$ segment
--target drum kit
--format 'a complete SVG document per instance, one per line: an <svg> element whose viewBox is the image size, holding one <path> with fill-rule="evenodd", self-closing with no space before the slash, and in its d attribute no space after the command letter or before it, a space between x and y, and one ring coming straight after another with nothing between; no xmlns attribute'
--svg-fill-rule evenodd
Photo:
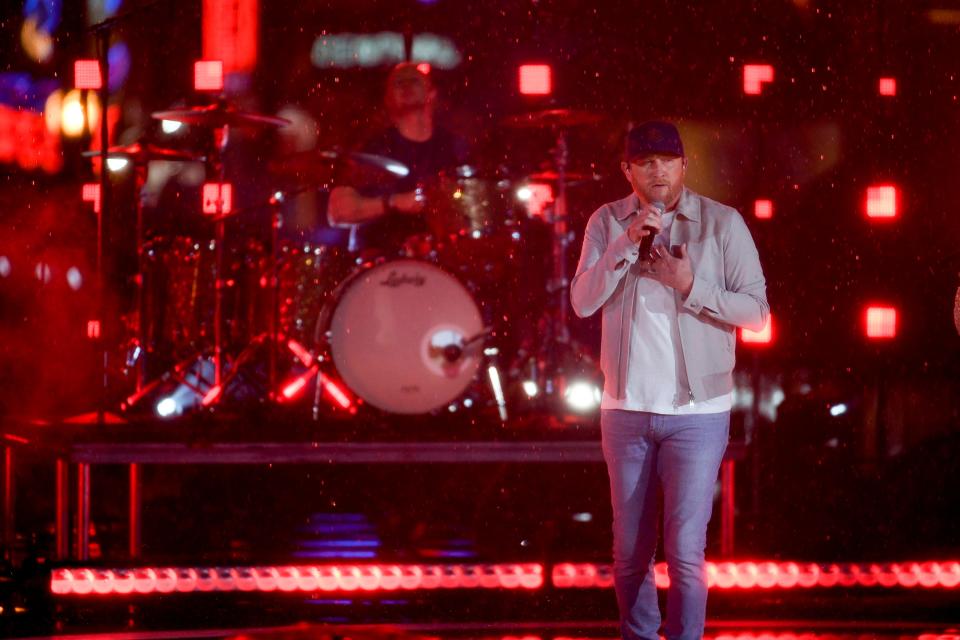
<svg viewBox="0 0 960 640"><path fill-rule="evenodd" d="M404 175L408 168L391 158L365 153L330 150L294 154L269 163L270 174L301 183L289 191L275 191L265 206L270 212L269 229L229 244L226 226L252 208L228 210L222 199L215 200L210 237L160 236L145 238L143 209L136 205L137 289L127 360L133 390L121 404L127 412L145 408L166 417L204 408L243 408L248 402L310 407L314 419L337 412L417 415L464 408L496 407L502 421L507 419L508 400L503 388L517 377L539 376L544 393L562 392L564 353L571 350L568 322L568 254L570 242L566 187L595 177L568 172L567 130L599 121L589 112L555 109L514 116L503 121L507 127L545 129L557 135L550 170L528 175L526 181L551 183L555 197L541 225L542 246L531 248L525 227L505 211L514 206L515 181L489 178L467 165L440 176L426 198L430 234L411 238L393 253L360 254L338 246L281 240L283 202L292 195L330 181L336 164L349 161L383 177ZM209 106L156 112L151 117L212 130L215 143L205 157L143 143L110 149L109 157L123 157L137 168L137 188L142 191L149 162L156 160L204 161L224 181L224 153L231 128L274 129L289 123L282 118L238 110L222 101ZM504 284L509 281L538 292L544 311L523 308L530 298ZM521 321L530 325L535 344L509 341ZM529 264L536 263L543 283L531 282ZM541 266L550 255L549 275Z"/></svg>

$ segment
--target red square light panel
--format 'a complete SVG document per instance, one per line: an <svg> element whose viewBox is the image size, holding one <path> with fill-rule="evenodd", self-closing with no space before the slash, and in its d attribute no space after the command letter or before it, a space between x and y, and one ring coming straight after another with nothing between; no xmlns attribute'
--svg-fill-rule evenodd
<svg viewBox="0 0 960 640"><path fill-rule="evenodd" d="M82 59L75 61L74 65L75 79L75 87L78 89L91 89L96 90L102 88L102 78L98 61L93 59Z"/></svg>
<svg viewBox="0 0 960 640"><path fill-rule="evenodd" d="M194 71L194 89L197 91L221 91L223 88L223 65L222 61L216 60L201 60L195 62Z"/></svg>
<svg viewBox="0 0 960 640"><path fill-rule="evenodd" d="M896 218L898 214L899 194L897 187L894 185L885 184L869 186L866 191L865 208L866 214L868 218L877 219L891 219Z"/></svg>
<svg viewBox="0 0 960 640"><path fill-rule="evenodd" d="M519 66L519 83L520 93L524 95L549 95L552 91L552 71L550 65L538 64L527 64Z"/></svg>
<svg viewBox="0 0 960 640"><path fill-rule="evenodd" d="M878 91L881 96L893 97L897 95L897 83L896 78L890 77L883 77L879 79L878 87Z"/></svg>
<svg viewBox="0 0 960 640"><path fill-rule="evenodd" d="M888 306L872 305L867 308L865 315L865 331L868 338L875 339L890 339L895 337L897 332L897 308Z"/></svg>
<svg viewBox="0 0 960 640"><path fill-rule="evenodd" d="M203 185L202 198L202 210L204 214L217 215L229 214L232 209L232 185L229 183L206 183Z"/></svg>
<svg viewBox="0 0 960 640"><path fill-rule="evenodd" d="M85 202L90 202L93 204L94 212L99 214L100 210L100 183L84 183L82 189L82 200Z"/></svg>
<svg viewBox="0 0 960 640"><path fill-rule="evenodd" d="M759 199L754 201L754 214L757 219L772 219L774 211L773 201L768 199Z"/></svg>
<svg viewBox="0 0 960 640"><path fill-rule="evenodd" d="M754 331L745 328L741 328L740 335L741 342L745 344L751 344L761 346L769 345L772 341L772 315L770 315L763 329L759 331Z"/></svg>
<svg viewBox="0 0 960 640"><path fill-rule="evenodd" d="M774 81L774 66L767 64L747 64L743 66L743 89L745 94L750 95L761 95L763 88L763 84Z"/></svg>

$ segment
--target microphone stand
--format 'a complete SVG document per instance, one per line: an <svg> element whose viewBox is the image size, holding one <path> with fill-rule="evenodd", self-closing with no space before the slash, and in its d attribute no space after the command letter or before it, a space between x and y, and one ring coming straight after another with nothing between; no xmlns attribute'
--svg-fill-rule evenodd
<svg viewBox="0 0 960 640"><path fill-rule="evenodd" d="M104 426L109 386L109 354L106 337L106 287L104 263L105 244L108 237L111 207L110 184L107 164L109 144L109 48L110 24L103 23L95 29L101 73L101 85L99 90L100 112L100 168L99 193L100 209L97 220L97 245L95 265L96 277L96 287L95 304L97 311L97 327L96 338L99 349L100 381L99 398L97 409L97 425ZM81 532L81 536L85 537L87 532ZM87 549L84 544L82 554Z"/></svg>
<svg viewBox="0 0 960 640"><path fill-rule="evenodd" d="M99 127L101 164L99 180L100 198L100 209L97 219L97 235L95 265L95 286L94 305L96 312L96 332L93 336L96 341L100 382L96 415L96 423L101 426L106 425L106 410L109 392L109 357L107 324L105 262L105 250L110 231L111 191L107 163L109 144L109 47L112 30L115 26L160 4L164 0L150 0L141 6L106 19L89 27L89 31L95 35L101 76L101 85L98 91L98 98L101 106Z"/></svg>

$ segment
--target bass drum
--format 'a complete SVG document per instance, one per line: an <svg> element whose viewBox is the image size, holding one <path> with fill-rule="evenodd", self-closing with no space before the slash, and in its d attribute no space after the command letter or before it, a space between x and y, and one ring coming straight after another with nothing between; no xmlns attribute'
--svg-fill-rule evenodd
<svg viewBox="0 0 960 640"><path fill-rule="evenodd" d="M481 361L483 324L480 312L472 296L459 280L434 264L417 259L397 259L363 267L341 284L328 311L329 321L321 317L317 330L326 329L332 358L343 381L359 396L371 405L385 411L400 414L422 414L445 406L463 393L474 378Z"/></svg>

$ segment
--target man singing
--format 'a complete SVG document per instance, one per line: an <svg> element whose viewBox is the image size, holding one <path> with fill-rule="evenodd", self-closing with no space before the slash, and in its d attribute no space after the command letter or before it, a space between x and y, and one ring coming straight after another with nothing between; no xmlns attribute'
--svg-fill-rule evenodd
<svg viewBox="0 0 960 640"><path fill-rule="evenodd" d="M587 223L578 269L571 286L571 303L581 318L602 310L601 365L605 378L601 418L602 444L611 486L615 586L624 640L657 639L661 620L653 571L657 538L658 494L662 490L664 545L670 583L667 600L666 638L690 639L703 637L707 596L705 565L706 531L712 508L713 489L728 440L732 392L736 327L762 330L769 314L764 277L755 244L739 212L683 187L688 161L675 125L651 120L633 129L627 135L621 168L634 193L597 209Z"/></svg>

